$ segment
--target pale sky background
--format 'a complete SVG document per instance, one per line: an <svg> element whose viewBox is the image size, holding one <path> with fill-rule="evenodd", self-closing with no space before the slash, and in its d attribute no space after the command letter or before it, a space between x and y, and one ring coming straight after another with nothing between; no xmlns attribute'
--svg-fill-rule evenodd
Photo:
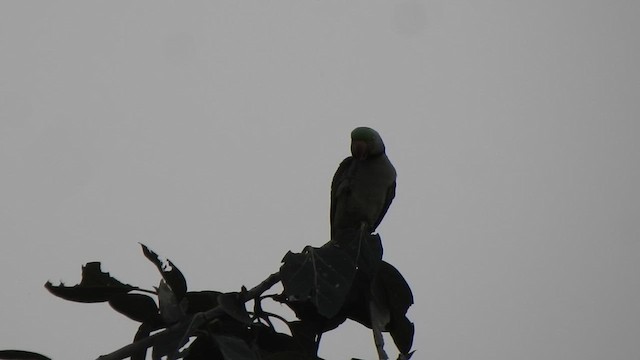
<svg viewBox="0 0 640 360"><path fill-rule="evenodd" d="M0 1L0 241L0 349L15 348L40 352L56 359L92 359L130 343L137 325L104 304L73 304L50 295L42 285L48 280L77 284L83 263L96 260L121 281L150 288L160 280L155 268L142 255L137 241L170 258L184 272L191 290L238 290L242 284L251 288L277 269L285 252L328 241L329 186L334 171L349 151L349 131L364 124L380 130L399 175L397 197L380 228L387 260L400 269L413 288L416 302L409 313L416 326L416 359L469 360L619 360L640 358L640 4L637 0L435 1L295 1L39 1ZM324 336L320 354L329 360L376 357L370 330L351 322Z"/></svg>

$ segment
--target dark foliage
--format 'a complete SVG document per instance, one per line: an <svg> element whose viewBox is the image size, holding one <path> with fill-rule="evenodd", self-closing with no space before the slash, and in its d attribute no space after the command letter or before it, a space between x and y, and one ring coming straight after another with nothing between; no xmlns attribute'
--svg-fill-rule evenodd
<svg viewBox="0 0 640 360"><path fill-rule="evenodd" d="M349 292L356 270L355 263L347 253L332 243L329 243L323 247L315 248L308 246L299 254L288 252L283 259L283 264L280 269L281 278L284 288L284 294L289 301L310 301L323 317L332 318L339 312Z"/></svg>
<svg viewBox="0 0 640 360"><path fill-rule="evenodd" d="M0 359L23 360L51 360L51 359L43 355L36 353L27 351L15 350L2 350L0 353Z"/></svg>
<svg viewBox="0 0 640 360"><path fill-rule="evenodd" d="M178 269L171 261L167 259L163 261L158 255L143 244L139 244L142 246L143 253L147 259L154 263L160 272L165 282L169 287L178 302L182 300L187 290L186 280L182 274Z"/></svg>
<svg viewBox="0 0 640 360"><path fill-rule="evenodd" d="M81 281L78 285L71 287L67 287L62 284L55 286L50 282L46 282L45 286L51 293L66 300L78 302L92 303L95 302L105 302L115 295L124 294L136 289L136 287L122 283L114 278L108 273L102 272L100 262L90 262L82 267L82 277Z"/></svg>
<svg viewBox="0 0 640 360"><path fill-rule="evenodd" d="M85 303L108 302L113 309L139 324L133 343L100 358L104 360L130 358L134 360L144 360L149 349L154 360L165 356L169 359L258 360L321 360L317 355L320 339L323 333L334 329L349 318L371 328L389 332L401 354L399 359L410 359L414 330L413 324L406 318L406 313L413 301L411 290L398 270L382 260L382 245L379 235L354 233L342 234L340 241L331 241L319 248L308 246L300 253L289 252L284 256L280 270L252 289L243 288L238 292L225 293L218 291L188 291L187 283L182 273L169 259L163 259L147 247L141 244L144 256L156 266L162 278L154 291L123 283L102 271L100 262L91 262L82 267L82 279L76 286L55 285L49 282L44 285L52 294L66 300ZM296 314L297 320L288 320L262 310L262 302L266 298L288 305ZM25 351L8 350L0 352L0 359L23 359L44 360L45 356ZM273 317L286 321L291 335L276 331L272 323ZM281 281L285 290L280 294L264 296L264 292ZM247 311L246 304L249 300L254 302L253 312Z"/></svg>
<svg viewBox="0 0 640 360"><path fill-rule="evenodd" d="M162 320L159 313L159 310L154 300L148 295L133 293L128 293L126 294L118 294L109 299L109 303L113 309L135 321L143 323L156 324L161 324Z"/></svg>

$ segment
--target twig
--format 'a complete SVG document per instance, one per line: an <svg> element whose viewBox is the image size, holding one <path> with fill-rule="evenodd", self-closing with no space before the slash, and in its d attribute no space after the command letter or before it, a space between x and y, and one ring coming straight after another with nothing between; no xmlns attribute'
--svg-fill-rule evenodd
<svg viewBox="0 0 640 360"><path fill-rule="evenodd" d="M157 343L165 341L176 334L187 328L191 322L190 319L176 324L163 331L125 346L109 354L98 357L98 360L121 360L130 357L136 352L150 347Z"/></svg>

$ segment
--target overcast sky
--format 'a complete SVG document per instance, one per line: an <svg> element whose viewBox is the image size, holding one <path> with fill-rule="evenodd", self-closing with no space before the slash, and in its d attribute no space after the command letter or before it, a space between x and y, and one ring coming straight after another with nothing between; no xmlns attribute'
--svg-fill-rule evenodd
<svg viewBox="0 0 640 360"><path fill-rule="evenodd" d="M76 304L51 296L42 285L48 280L78 283L82 263L98 260L119 280L151 289L160 279L154 267L141 254L137 241L170 258L185 274L190 289L232 291L253 286L278 269L283 254L328 241L329 182L340 161L349 154L349 133L355 126L368 125L380 131L398 173L397 197L379 229L385 246L385 259L400 269L414 290L415 302L409 315L416 325L416 359L476 360L626 360L640 357L640 113L640 1L545 0L525 1L211 1L196 2L160 1L0 1L0 242L0 347L38 351L56 359L92 359L130 343L137 325L104 304ZM375 357L370 330L351 322L323 337L320 355L330 360Z"/></svg>

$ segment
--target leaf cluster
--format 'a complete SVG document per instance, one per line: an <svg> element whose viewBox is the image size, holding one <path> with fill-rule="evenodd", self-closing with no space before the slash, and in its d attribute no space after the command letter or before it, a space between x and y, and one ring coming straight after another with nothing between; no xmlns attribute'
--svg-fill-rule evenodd
<svg viewBox="0 0 640 360"><path fill-rule="evenodd" d="M307 246L299 253L288 252L284 257L279 271L269 276L260 284L249 290L243 286L238 292L204 291L189 291L185 277L170 260L163 258L141 243L143 255L158 269L161 276L160 284L151 290L121 282L102 270L100 262L89 262L82 267L82 280L75 286L57 285L48 282L44 285L52 294L66 300L84 303L107 303L115 310L139 324L132 343L98 359L104 360L125 359L144 360L150 351L152 359L269 360L311 360L320 359L317 355L322 334L336 328L349 318L373 330L375 342L381 359L386 357L381 340L381 332L389 332L400 353L399 359L410 359L414 327L405 315L413 300L411 290L399 271L390 264L382 260L382 245L379 235L354 232L348 241L331 241L319 248ZM285 304L293 310L297 319L290 320L263 310L262 302L267 299ZM0 359L49 359L42 355L24 351L6 350L0 352ZM289 329L289 334L275 330L272 319L284 321ZM284 289L281 294L263 295L279 281ZM252 311L247 310L248 301L254 302Z"/></svg>
<svg viewBox="0 0 640 360"><path fill-rule="evenodd" d="M413 303L413 297L410 287L397 269L390 264L382 260L383 250L380 236L376 234L365 234L354 231L347 241L331 241L319 248L305 247L303 251L297 254L290 252L285 255L280 271L284 288L285 303L294 311L317 346L323 333L334 329L349 318L375 331L390 332L401 358L410 359L415 325L406 317L407 310Z"/></svg>

